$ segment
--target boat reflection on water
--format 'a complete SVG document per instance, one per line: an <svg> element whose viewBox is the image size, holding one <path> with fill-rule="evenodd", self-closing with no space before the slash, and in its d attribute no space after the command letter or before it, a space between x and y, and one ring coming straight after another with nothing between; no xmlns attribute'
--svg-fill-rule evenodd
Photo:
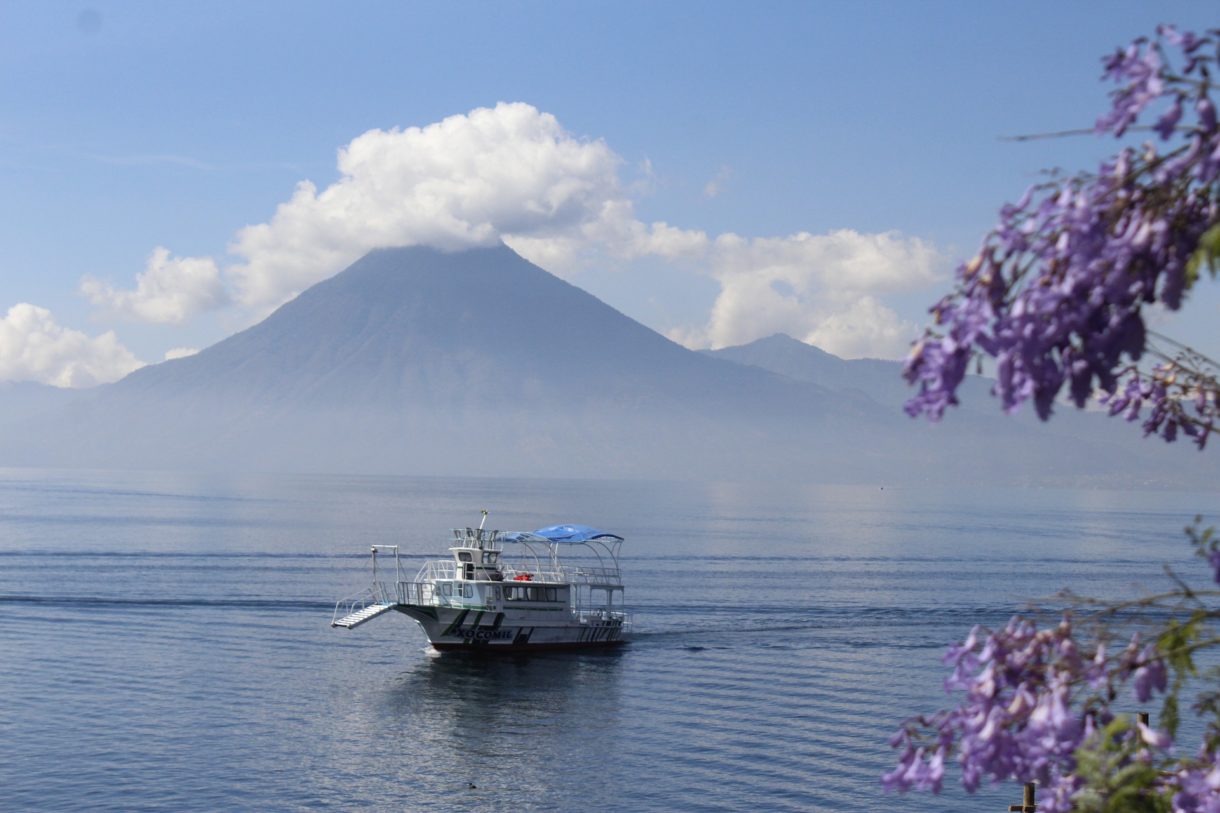
<svg viewBox="0 0 1220 813"><path fill-rule="evenodd" d="M621 707L620 683L625 652L619 649L593 652L423 658L385 691L385 712L400 733L394 746L403 752L403 781L423 784L429 793L472 793L482 805L495 804L495 799L536 798L540 809L569 809L591 790L622 779L606 769L605 754L617 752Z"/></svg>

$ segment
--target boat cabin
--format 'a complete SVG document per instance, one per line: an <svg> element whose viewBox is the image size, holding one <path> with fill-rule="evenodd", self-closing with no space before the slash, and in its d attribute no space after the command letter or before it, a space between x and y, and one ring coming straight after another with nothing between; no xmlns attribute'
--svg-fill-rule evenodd
<svg viewBox="0 0 1220 813"><path fill-rule="evenodd" d="M469 581L502 581L504 577L500 567L500 558L502 551L501 532L468 527L464 529L453 529L453 534L456 544L448 548L454 557L456 577Z"/></svg>

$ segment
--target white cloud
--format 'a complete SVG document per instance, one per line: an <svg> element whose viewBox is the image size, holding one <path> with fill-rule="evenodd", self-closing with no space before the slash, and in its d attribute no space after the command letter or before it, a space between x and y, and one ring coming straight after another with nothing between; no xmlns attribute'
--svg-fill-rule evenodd
<svg viewBox="0 0 1220 813"><path fill-rule="evenodd" d="M242 228L229 248L244 261L230 269L240 302L255 307L272 306L335 272L374 247L425 244L447 249L494 244L502 238L552 257L567 256L565 245L585 226L616 215L615 206L630 205L623 196L618 175L621 160L604 142L579 139L563 129L555 117L524 103L503 103L422 127L365 132L338 152L340 179L321 192L310 182L301 182L290 200L280 205L269 222ZM546 241L559 238L559 247L547 247Z"/></svg>
<svg viewBox="0 0 1220 813"><path fill-rule="evenodd" d="M869 235L843 229L822 236L803 233L781 238L744 238L731 233L718 236L709 250L710 271L722 286L706 327L671 331L670 336L690 346L722 347L748 342L780 331L815 344L830 352L847 357L873 356L886 358L902 356L916 327L900 320L896 313L877 299L878 295L920 288L936 281L940 259L936 250L923 241L890 233Z"/></svg>
<svg viewBox="0 0 1220 813"><path fill-rule="evenodd" d="M899 356L905 348L905 333L915 331L882 301L887 295L934 283L939 257L928 244L893 233L863 234L850 230L776 237L745 237L730 233L716 235L637 217L634 202L656 184L649 161L633 169L602 141L578 137L564 129L554 116L523 103L502 103L425 126L364 132L338 151L338 179L324 188L303 180L266 222L239 229L228 247L234 261L221 272L212 258L179 258L158 247L132 291L121 291L87 277L81 287L95 304L120 314L160 322L181 322L200 311L233 301L255 318L339 271L373 248L423 244L450 250L503 242L551 272L566 276L592 263L623 264L649 257L714 277L722 288L705 326L673 328L670 333L692 346L736 344L781 330L797 337L814 337L830 351L853 355ZM720 193L732 170L723 166L702 191L711 197ZM229 283L233 295L227 298L221 278Z"/></svg>
<svg viewBox="0 0 1220 813"><path fill-rule="evenodd" d="M199 312L220 307L228 302L217 264L210 258L172 258L167 248L157 247L148 260L145 271L137 275L135 290L123 291L88 275L80 283L80 290L95 305L121 316L156 323L180 323Z"/></svg>
<svg viewBox="0 0 1220 813"><path fill-rule="evenodd" d="M224 269L239 304L263 313L339 271L374 247L428 245L448 250L506 242L524 256L558 274L575 269L594 251L625 261L650 254L673 260L701 255L709 240L703 232L636 220L631 196L651 184L651 166L646 161L639 169L643 180L625 184L619 174L625 162L601 140L582 139L566 131L554 116L523 103L502 103L421 127L367 131L338 152L339 179L322 190L310 181L301 181L268 221L239 229L228 249L238 261ZM215 288L189 288L196 298L185 298L173 309L167 293L182 291L188 278L179 273L176 287L146 271L135 292L117 291L90 279L81 286L96 305L148 319L185 319L191 312L219 304ZM175 268L202 272L188 279L202 282L215 263L209 258L168 259L168 251L158 249Z"/></svg>
<svg viewBox="0 0 1220 813"><path fill-rule="evenodd" d="M173 360L192 356L200 352L198 348L179 347L168 350L164 353L164 361Z"/></svg>
<svg viewBox="0 0 1220 813"><path fill-rule="evenodd" d="M833 312L815 320L815 326L807 333L796 337L842 358L881 358L896 359L904 357L910 349L910 342L919 332L919 326L899 319L896 313L870 296L865 296L848 305L845 309Z"/></svg>
<svg viewBox="0 0 1220 813"><path fill-rule="evenodd" d="M672 260L701 258L710 243L703 231L676 228L662 221L647 224L635 219L633 203L624 199L613 199L603 203L597 218L580 224L577 239L573 242L577 249L597 247L616 257L628 260L650 255Z"/></svg>
<svg viewBox="0 0 1220 813"><path fill-rule="evenodd" d="M743 273L759 273L785 280L796 286L810 289L819 288L847 295L911 290L936 282L938 253L928 244L916 238L906 238L894 232L863 234L850 229L842 229L821 235L802 232L788 237L747 239L731 233L719 236L715 244L715 274L722 279Z"/></svg>
<svg viewBox="0 0 1220 813"><path fill-rule="evenodd" d="M49 310L26 303L20 303L10 308L6 316L0 319L0 381L34 381L59 387L87 387L116 380L144 365L133 354L120 344L112 330L92 338L83 333L62 327L56 323Z"/></svg>

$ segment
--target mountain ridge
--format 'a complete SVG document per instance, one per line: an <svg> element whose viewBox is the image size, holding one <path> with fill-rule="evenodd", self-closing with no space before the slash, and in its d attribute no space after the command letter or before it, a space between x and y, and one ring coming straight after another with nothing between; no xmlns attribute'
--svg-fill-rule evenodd
<svg viewBox="0 0 1220 813"><path fill-rule="evenodd" d="M11 464L483 475L807 480L821 482L1116 482L1128 452L1088 433L1038 432L997 415L963 411L939 427L909 420L891 396L905 390L894 361L845 361L794 340L774 338L713 353L691 352L500 246L452 253L417 247L374 250L335 276L308 289L260 322L190 357L154 364L42 414L0 426L0 456ZM1140 476L1172 483L1179 463L1156 460Z"/></svg>

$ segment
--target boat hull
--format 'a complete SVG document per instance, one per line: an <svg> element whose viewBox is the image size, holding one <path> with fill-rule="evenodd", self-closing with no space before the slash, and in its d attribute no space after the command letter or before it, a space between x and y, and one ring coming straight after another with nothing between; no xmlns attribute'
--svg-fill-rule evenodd
<svg viewBox="0 0 1220 813"><path fill-rule="evenodd" d="M508 613L466 608L462 609L405 604L395 608L419 623L433 648L441 652L462 651L488 651L505 652L594 649L619 646L626 642L624 621L621 616L609 615L603 618L581 619L568 613L556 618L556 613L524 612Z"/></svg>

